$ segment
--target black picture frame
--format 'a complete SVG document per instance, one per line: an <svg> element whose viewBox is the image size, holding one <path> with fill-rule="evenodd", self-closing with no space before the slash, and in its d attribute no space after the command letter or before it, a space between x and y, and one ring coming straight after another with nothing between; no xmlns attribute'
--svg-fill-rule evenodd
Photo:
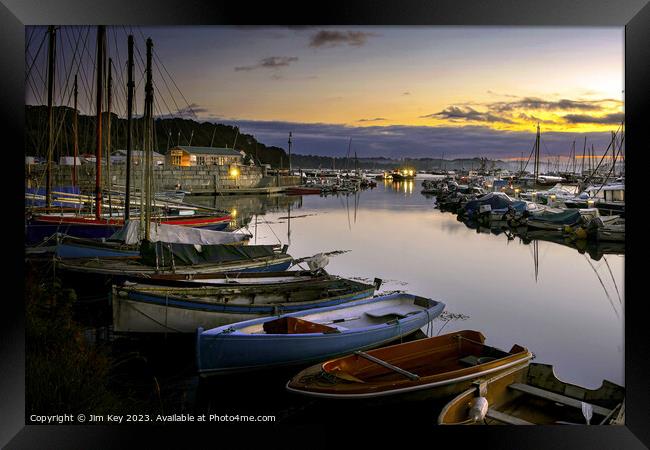
<svg viewBox="0 0 650 450"><path fill-rule="evenodd" d="M643 151L648 151L647 112L650 100L650 5L647 0L602 0L565 2L561 0L453 1L381 1L329 2L297 6L282 6L269 3L251 4L190 0L118 0L89 2L80 0L3 0L0 10L0 50L2 81L0 108L4 133L3 178L10 191L4 206L3 258L7 264L4 269L0 353L0 444L12 448L82 448L127 447L135 445L136 434L148 440L146 446L153 447L157 442L190 444L189 437L216 447L224 434L238 434L243 441L254 433L268 441L285 439L267 426L210 424L204 427L166 426L133 426L25 425L24 338L23 272L24 250L20 218L23 214L23 175L14 168L23 165L24 95L24 25L94 25L99 24L178 25L261 24L420 25L615 26L625 27L625 145L633 151L626 156L627 201L640 205L642 172L644 166ZM630 244L643 241L637 219L641 214L627 208L625 295L625 345L626 425L618 427L441 427L429 430L385 430L390 436L402 438L406 444L425 438L424 445L439 445L441 437L452 442L500 448L647 448L650 444L650 393L647 362L650 352L648 333L643 307L645 301L642 277L633 275L635 266L643 270L640 245ZM359 424L340 424L381 437L383 430L370 428L360 419ZM330 428L326 436L333 436L339 431ZM305 428L285 431L311 431L309 426Z"/></svg>

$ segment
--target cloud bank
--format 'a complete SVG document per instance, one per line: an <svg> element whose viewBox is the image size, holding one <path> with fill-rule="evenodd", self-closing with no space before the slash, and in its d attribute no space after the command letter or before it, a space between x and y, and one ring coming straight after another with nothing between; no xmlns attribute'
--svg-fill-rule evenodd
<svg viewBox="0 0 650 450"><path fill-rule="evenodd" d="M532 128L530 132L496 130L485 126L441 126L437 127L396 125L390 126L372 126L358 127L334 124L285 122L281 121L219 120L217 122L238 126L242 133L251 134L262 143L285 148L289 131L293 133L293 142L292 151L298 154L308 154L324 156L346 156L349 139L352 138L352 151L356 151L359 157L372 157L381 156L393 158L404 158L440 157L444 151L445 158L473 157L478 156L504 159L530 155L534 143L536 130ZM557 155L568 156L574 139L580 144L586 135L588 146L594 144L597 153L601 155L611 139L610 132L571 133L561 132L545 132L542 126L542 158L553 157Z"/></svg>

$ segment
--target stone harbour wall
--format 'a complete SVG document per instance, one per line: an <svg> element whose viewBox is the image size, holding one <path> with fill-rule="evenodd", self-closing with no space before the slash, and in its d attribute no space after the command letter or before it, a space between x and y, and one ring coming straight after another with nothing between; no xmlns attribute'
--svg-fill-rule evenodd
<svg viewBox="0 0 650 450"><path fill-rule="evenodd" d="M153 169L154 187L158 191L175 189L178 185L182 190L202 192L236 189L298 185L300 181L299 177L275 176L267 176L264 168L253 166L238 166L239 174L234 177L230 175L228 166L173 167L159 166ZM78 183L82 191L94 191L95 185L95 166L91 164L84 164L77 167L77 174ZM53 186L72 185L72 167L55 165L52 169ZM45 165L26 166L25 175L28 182L32 186L45 186ZM125 185L126 165L111 165L110 171L111 185L116 189L123 189ZM132 186L139 187L142 182L142 174L140 166L133 165L131 175ZM106 167L102 166L102 181L107 180L107 172Z"/></svg>

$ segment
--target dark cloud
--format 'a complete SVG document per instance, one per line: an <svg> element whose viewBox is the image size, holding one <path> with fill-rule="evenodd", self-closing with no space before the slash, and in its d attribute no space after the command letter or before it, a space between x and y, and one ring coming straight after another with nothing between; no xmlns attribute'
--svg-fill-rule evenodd
<svg viewBox="0 0 650 450"><path fill-rule="evenodd" d="M234 68L235 71L249 71L254 70L260 68L272 69L276 69L288 66L292 63L298 61L299 57L275 56L265 58L259 61L257 64L249 66L239 66Z"/></svg>
<svg viewBox="0 0 650 450"><path fill-rule="evenodd" d="M380 118L373 118L371 119L367 118L359 119L358 122L368 122L379 121L383 121L387 120L386 118L382 118L378 117Z"/></svg>
<svg viewBox="0 0 650 450"><path fill-rule="evenodd" d="M529 110L561 110L565 111L570 110L597 111L603 110L602 103L612 101L611 99L601 100L585 100L581 101L577 100L563 99L555 101L551 101L533 97L524 97L519 100L510 102L495 102L487 104L488 109L492 111L504 112L522 109Z"/></svg>
<svg viewBox="0 0 650 450"><path fill-rule="evenodd" d="M402 95L405 96L411 95L411 93L407 91L405 92L403 92Z"/></svg>
<svg viewBox="0 0 650 450"><path fill-rule="evenodd" d="M544 119L543 119L539 117L532 114L523 113L519 113L515 116L519 119L535 122L549 124L557 124L560 122L552 120Z"/></svg>
<svg viewBox="0 0 650 450"><path fill-rule="evenodd" d="M530 132L496 130L488 127L475 125L434 127L397 125L389 126L350 126L333 124L284 122L279 121L222 120L218 122L238 126L242 133L251 134L265 144L285 148L289 130L294 134L292 152L325 156L346 156L349 139L352 138L354 147L360 157L382 156L395 158L406 157L439 157L442 152L451 158L480 156L503 159L530 153L535 140L535 128L531 127ZM587 135L588 142L594 144L597 151L604 151L611 139L610 131L587 133L546 132L542 129L543 152L554 155L568 155L573 140Z"/></svg>
<svg viewBox="0 0 650 450"><path fill-rule="evenodd" d="M491 113L480 112L469 106L454 106L452 105L437 113L420 116L422 118L436 118L449 119L455 121L461 120L468 121L491 122L513 123L511 120L505 117L501 117Z"/></svg>
<svg viewBox="0 0 650 450"><path fill-rule="evenodd" d="M365 44L368 38L368 37L377 35L375 33L356 31L341 31L321 30L311 36L310 42L309 46L317 48L320 47L332 47L344 45L357 46L361 46Z"/></svg>
<svg viewBox="0 0 650 450"><path fill-rule="evenodd" d="M452 122L472 122L503 123L511 124L523 121L529 121L550 124L582 123L603 124L612 124L622 120L622 114L615 113L600 117L593 116L587 113L603 113L607 109L611 110L612 104L623 105L622 101L610 98L594 100L574 100L570 99L552 100L546 100L534 97L523 97L509 96L518 100L482 103L468 102L458 105L452 105L439 112L422 116L420 118L437 118L446 119ZM542 119L530 111L542 111L559 113L573 111L583 111L587 114L570 114L554 119ZM503 94L497 94L492 91L487 91L489 94L509 97ZM473 106L478 106L487 111L478 110Z"/></svg>
<svg viewBox="0 0 650 450"><path fill-rule="evenodd" d="M562 116L563 119L569 123L575 124L579 123L590 124L595 124L616 125L624 120L624 113L612 113L600 117L585 115L574 114L570 114Z"/></svg>
<svg viewBox="0 0 650 450"><path fill-rule="evenodd" d="M195 103L191 103L185 107L178 109L175 114L165 115L165 117L176 117L181 116L179 117L196 118L200 114L204 114L209 112L208 108L200 106L200 105ZM162 115L158 117L163 117Z"/></svg>

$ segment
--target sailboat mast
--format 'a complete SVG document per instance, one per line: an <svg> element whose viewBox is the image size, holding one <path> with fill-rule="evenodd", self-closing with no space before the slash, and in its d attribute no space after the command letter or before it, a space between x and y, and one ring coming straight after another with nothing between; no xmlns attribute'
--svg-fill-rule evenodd
<svg viewBox="0 0 650 450"><path fill-rule="evenodd" d="M108 192L109 214L112 218L112 207L111 190L112 186L111 179L111 123L112 101L112 59L108 57L108 69L107 92L107 127L106 150L106 160L107 182Z"/></svg>
<svg viewBox="0 0 650 450"><path fill-rule="evenodd" d="M152 73L151 67L152 59L152 50L153 44L151 38L148 38L146 42L146 64L145 107L145 144L143 150L145 153L145 196L146 200L145 209L145 239L150 240L151 204L152 197L151 187L152 189L151 176L151 159L152 141L151 137L152 129L152 112L153 96Z"/></svg>
<svg viewBox="0 0 650 450"><path fill-rule="evenodd" d="M52 174L52 163L54 140L53 117L53 98L55 70L56 42L56 30L54 26L48 26L49 41L48 64L48 108L47 110L48 120L47 124L48 134L47 167L46 176L46 207L51 208Z"/></svg>
<svg viewBox="0 0 650 450"><path fill-rule="evenodd" d="M101 169L102 143L102 106L103 80L104 64L103 66L105 42L105 26L98 26L97 37L97 76L96 81L97 85L96 96L97 94L96 105L96 164L95 209L95 219L101 220L102 204Z"/></svg>
<svg viewBox="0 0 650 450"><path fill-rule="evenodd" d="M292 140L291 142L292 132L289 132L288 148L289 166L289 175L291 175L292 168L291 153L291 148Z"/></svg>
<svg viewBox="0 0 650 450"><path fill-rule="evenodd" d="M538 122L537 129L535 148L535 183L538 184L539 170L540 142L540 127Z"/></svg>
<svg viewBox="0 0 650 450"><path fill-rule="evenodd" d="M134 91L133 70L134 66L133 57L133 35L128 35L128 59L127 70L128 74L127 89L127 132L126 155L125 207L124 214L124 222L128 221L130 217L130 199L131 175L132 143L133 125L132 121L133 115L133 97Z"/></svg>
<svg viewBox="0 0 650 450"><path fill-rule="evenodd" d="M581 163L581 170L580 174L581 176L584 174L585 164L586 149L586 145L587 137L585 136Z"/></svg>
<svg viewBox="0 0 650 450"><path fill-rule="evenodd" d="M73 128L73 162L72 183L73 187L77 185L77 169L78 147L78 113L77 109L78 99L78 92L77 75L75 75L74 84L74 105Z"/></svg>

